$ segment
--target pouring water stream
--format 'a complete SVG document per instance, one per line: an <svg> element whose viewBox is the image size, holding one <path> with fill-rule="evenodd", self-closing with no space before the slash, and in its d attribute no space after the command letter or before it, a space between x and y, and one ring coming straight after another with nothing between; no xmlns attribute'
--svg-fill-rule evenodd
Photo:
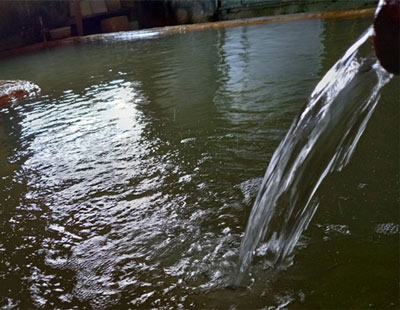
<svg viewBox="0 0 400 310"><path fill-rule="evenodd" d="M375 34L371 25L346 52L342 58L331 68L317 85L304 109L295 120L291 127L272 157L250 215L240 251L239 268L235 281L238 286L243 280L255 254L262 255L273 268L289 263L289 258L302 233L309 224L318 207L318 203L313 199L318 187L329 172L339 171L348 163L380 97L380 90L393 76L381 67L375 56L363 57L358 56L359 49ZM377 10L381 8L382 0Z"/></svg>

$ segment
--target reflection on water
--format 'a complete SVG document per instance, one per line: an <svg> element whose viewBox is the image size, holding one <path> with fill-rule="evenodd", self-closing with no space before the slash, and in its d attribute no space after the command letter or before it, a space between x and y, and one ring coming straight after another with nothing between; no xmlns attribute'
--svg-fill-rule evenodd
<svg viewBox="0 0 400 310"><path fill-rule="evenodd" d="M149 38L145 40L119 40L111 44L97 43L69 47L2 61L0 79L31 79L42 88L42 95L0 112L0 252L0 271L2 291L0 305L6 308L190 308L259 309L289 304L300 307L362 307L374 304L384 307L397 307L397 299L398 233L398 151L392 144L398 140L398 111L393 103L399 98L395 79L385 88L379 105L349 167L327 179L319 189L320 210L297 249L294 265L275 279L259 259L253 266L254 282L250 288L225 288L234 276L241 238L262 176L273 152L323 72L369 24L369 20L318 21L310 20ZM355 33L336 30L338 24L340 29L352 27ZM364 290L355 292L353 287L360 287Z"/></svg>

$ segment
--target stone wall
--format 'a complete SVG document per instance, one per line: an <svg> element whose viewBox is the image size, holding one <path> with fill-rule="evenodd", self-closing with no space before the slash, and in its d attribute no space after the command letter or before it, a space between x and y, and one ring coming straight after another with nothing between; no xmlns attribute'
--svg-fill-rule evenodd
<svg viewBox="0 0 400 310"><path fill-rule="evenodd" d="M131 22L140 28L149 28L169 25L199 23L211 21L295 13L348 9L372 7L377 4L377 0L120 0L123 14L127 15ZM50 29L71 24L70 0L24 0L0 1L0 52L44 41L40 18L45 28ZM92 30L84 34L96 33L100 32L100 26L95 27L95 23L99 23L100 16L97 20L85 20L88 27L91 21L93 25ZM74 26L72 26L72 35L75 35Z"/></svg>
<svg viewBox="0 0 400 310"><path fill-rule="evenodd" d="M312 12L319 12L352 9L362 9L377 6L378 0L221 0L221 9L219 10L218 19L221 20L267 16Z"/></svg>
<svg viewBox="0 0 400 310"><path fill-rule="evenodd" d="M17 1L0 1L0 50L15 48L33 43L40 42L43 38L41 30L40 17L42 18L44 27L53 28L63 25L69 17L69 3L64 0L43 1L19 0Z"/></svg>
<svg viewBox="0 0 400 310"><path fill-rule="evenodd" d="M210 21L214 21L218 15L216 15L217 9L217 2L214 0L203 0L199 1L183 0L166 0L169 4L174 15L177 24L196 23L200 23Z"/></svg>

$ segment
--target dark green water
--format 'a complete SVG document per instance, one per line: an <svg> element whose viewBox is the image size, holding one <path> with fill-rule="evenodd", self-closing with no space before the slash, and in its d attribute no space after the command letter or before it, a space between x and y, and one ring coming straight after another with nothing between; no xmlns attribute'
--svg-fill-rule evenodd
<svg viewBox="0 0 400 310"><path fill-rule="evenodd" d="M275 149L319 80L348 47L371 23L370 19L343 20L310 20L129 40L121 38L112 42L86 44L0 61L0 79L29 79L42 87L41 95L0 111L0 306L5 309L151 309L332 309L399 308L399 155L400 143L399 78L395 77L382 90L382 96L349 165L342 171L329 175L318 189L319 208L295 250L293 265L278 274L272 273L260 257L254 261L251 270L253 277L247 288L228 287L237 268L240 243L262 176Z"/></svg>

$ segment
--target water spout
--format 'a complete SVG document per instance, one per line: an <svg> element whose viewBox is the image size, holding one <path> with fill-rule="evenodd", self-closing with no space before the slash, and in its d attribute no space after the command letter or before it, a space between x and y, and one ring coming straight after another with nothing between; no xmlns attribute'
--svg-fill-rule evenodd
<svg viewBox="0 0 400 310"><path fill-rule="evenodd" d="M385 71L373 55L365 58L357 57L360 47L370 39L374 32L371 25L346 52L340 60L331 68L317 85L304 109L294 121L289 131L275 152L264 177L261 187L250 215L245 234L241 244L239 266L236 284L241 284L256 251L272 265L276 267L286 263L302 233L306 229L318 207L318 203L313 199L320 184L329 172L341 170L349 161L379 99L379 90L391 79L392 75Z"/></svg>

